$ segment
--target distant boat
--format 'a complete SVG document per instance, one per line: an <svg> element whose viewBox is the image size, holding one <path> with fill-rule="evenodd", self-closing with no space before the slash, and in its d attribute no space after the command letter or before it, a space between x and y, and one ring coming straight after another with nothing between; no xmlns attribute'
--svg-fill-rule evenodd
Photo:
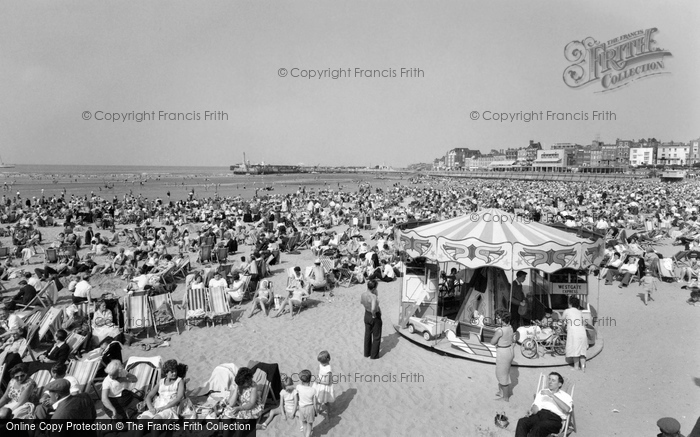
<svg viewBox="0 0 700 437"><path fill-rule="evenodd" d="M5 164L3 161L1 155L0 157L0 168L13 168L16 166L13 164Z"/></svg>

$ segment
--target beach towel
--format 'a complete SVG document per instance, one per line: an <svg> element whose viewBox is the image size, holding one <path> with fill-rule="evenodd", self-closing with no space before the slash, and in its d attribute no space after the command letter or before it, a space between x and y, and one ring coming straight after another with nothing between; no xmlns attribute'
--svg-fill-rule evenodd
<svg viewBox="0 0 700 437"><path fill-rule="evenodd" d="M153 314L153 316L156 326L164 325L165 324L171 323L175 320L171 310L167 303L163 303Z"/></svg>

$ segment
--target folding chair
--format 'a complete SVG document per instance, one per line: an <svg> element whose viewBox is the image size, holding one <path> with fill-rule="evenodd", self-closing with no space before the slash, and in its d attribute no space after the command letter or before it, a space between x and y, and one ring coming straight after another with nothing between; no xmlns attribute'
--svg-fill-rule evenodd
<svg viewBox="0 0 700 437"><path fill-rule="evenodd" d="M261 397L263 407L266 404L268 395L270 394L271 384L267 377L267 373L258 367L255 372L253 376L254 381L257 386L258 392ZM261 413L259 420L262 420L262 415Z"/></svg>
<svg viewBox="0 0 700 437"><path fill-rule="evenodd" d="M84 344L87 339L87 335L82 335L73 330L66 339L66 343L70 346L70 356L76 356L80 349Z"/></svg>
<svg viewBox="0 0 700 437"><path fill-rule="evenodd" d="M41 342L49 331L53 334L59 329L60 329L63 321L63 312L62 308L54 307L50 307L44 314L41 319L39 323L39 327L37 331L38 335L38 340ZM31 340L29 336L28 334L28 339Z"/></svg>
<svg viewBox="0 0 700 437"><path fill-rule="evenodd" d="M212 246L210 245L204 245L200 247L199 257L198 258L198 262L201 264L207 263L212 261Z"/></svg>
<svg viewBox="0 0 700 437"><path fill-rule="evenodd" d="M172 275L174 279L177 279L181 277L185 279L190 269L190 262L189 258L187 258L181 263L179 267L176 268Z"/></svg>
<svg viewBox="0 0 700 437"><path fill-rule="evenodd" d="M17 304L17 306L25 308L32 307L38 304L45 308L47 308L55 304L58 298L58 290L54 281L50 280L40 291L39 290L32 300L25 305L23 304Z"/></svg>
<svg viewBox="0 0 700 437"><path fill-rule="evenodd" d="M575 427L574 408L573 406L562 425L561 430L557 433L550 434L550 437L565 437L572 432L576 432ZM560 390L569 394L573 398L575 385L569 377ZM539 377L537 388L535 395L545 388L547 387L547 374L541 373Z"/></svg>
<svg viewBox="0 0 700 437"><path fill-rule="evenodd" d="M35 398L38 399L42 396L44 391L44 387L51 381L52 377L50 371L43 369L37 371L29 377L34 380L36 384L36 388L34 394Z"/></svg>
<svg viewBox="0 0 700 437"><path fill-rule="evenodd" d="M223 287L216 287L207 289L210 308L209 316L215 326L218 320L224 321L223 320L228 317L230 321L231 314L228 299L228 295Z"/></svg>
<svg viewBox="0 0 700 437"><path fill-rule="evenodd" d="M58 261L58 252L56 248L52 248L50 247L45 249L45 262L50 263L57 263Z"/></svg>
<svg viewBox="0 0 700 437"><path fill-rule="evenodd" d="M68 367L67 375L68 374L75 377L78 382L80 394L88 392L89 387L92 387L97 395L101 396L94 385L94 379L101 363L101 357L96 357L96 358L79 361L75 360L71 361Z"/></svg>
<svg viewBox="0 0 700 437"><path fill-rule="evenodd" d="M227 260L228 254L228 248L226 247L218 247L214 253L215 256L218 263L223 264L225 264Z"/></svg>
<svg viewBox="0 0 700 437"><path fill-rule="evenodd" d="M185 316L185 322L189 331L192 325L197 325L203 321L205 321L209 319L208 313L207 290L202 288L196 289L187 289L185 297L185 301L184 305L186 313Z"/></svg>
<svg viewBox="0 0 700 437"><path fill-rule="evenodd" d="M148 336L148 329L151 325L152 321L149 310L148 301L148 296L143 292L138 292L136 293L124 295L124 333L131 333L137 335L141 330L145 330Z"/></svg>
<svg viewBox="0 0 700 437"><path fill-rule="evenodd" d="M11 248L8 246L2 246L4 247L0 247L0 258L6 258L11 256Z"/></svg>
<svg viewBox="0 0 700 437"><path fill-rule="evenodd" d="M148 298L150 310L154 331L158 336L158 326L166 326L170 324L174 324L177 332L180 334L179 326L174 310L174 306L170 292L160 295L152 296ZM156 314L161 308L165 308L170 312L169 317L157 318Z"/></svg>
<svg viewBox="0 0 700 437"><path fill-rule="evenodd" d="M298 244L300 239L300 234L298 233L294 233L289 239L287 242L286 247L287 252L290 252L294 250Z"/></svg>
<svg viewBox="0 0 700 437"><path fill-rule="evenodd" d="M138 357L132 356L126 362L125 370L136 377L136 381L129 383L126 388L130 390L143 399L150 390L159 383L161 378L162 364L162 357L158 356L152 357Z"/></svg>

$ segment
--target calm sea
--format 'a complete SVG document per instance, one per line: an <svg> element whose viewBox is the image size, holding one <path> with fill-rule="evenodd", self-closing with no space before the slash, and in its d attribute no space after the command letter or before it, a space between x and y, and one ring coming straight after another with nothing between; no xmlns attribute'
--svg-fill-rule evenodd
<svg viewBox="0 0 700 437"><path fill-rule="evenodd" d="M0 169L4 173L25 174L64 175L72 174L81 175L87 175L98 174L102 175L137 174L159 174L163 175L168 174L178 175L189 174L215 174L230 173L229 167L161 166L121 166L99 165L16 165L16 168Z"/></svg>

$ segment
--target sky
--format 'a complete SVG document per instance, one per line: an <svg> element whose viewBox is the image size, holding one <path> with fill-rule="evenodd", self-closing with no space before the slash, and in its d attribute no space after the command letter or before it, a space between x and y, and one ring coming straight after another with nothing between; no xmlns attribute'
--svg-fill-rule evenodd
<svg viewBox="0 0 700 437"><path fill-rule="evenodd" d="M531 139L548 148L555 142L586 144L597 138L606 142L653 137L663 141L688 141L700 137L700 97L697 73L700 69L700 3L696 0L663 1L441 1L211 1L93 2L89 1L5 1L0 22L0 155L5 163L36 164L229 166L242 162L244 152L251 163L406 167L410 163L429 162L458 146L484 151L526 146ZM564 83L564 70L572 64L564 54L567 44L590 37L600 42L654 27L654 47L671 52L662 58L664 73L639 80L617 90L604 92L600 81L574 90ZM541 113L545 119L495 121L491 113ZM546 111L586 115L588 120L546 120ZM346 77L301 77L312 70L341 70ZM391 77L357 77L363 70L380 70ZM615 119L592 120L593 111L615 113ZM401 77L401 69L420 69L416 77ZM168 119L179 112L181 120ZM208 110L215 115L205 121Z"/></svg>

